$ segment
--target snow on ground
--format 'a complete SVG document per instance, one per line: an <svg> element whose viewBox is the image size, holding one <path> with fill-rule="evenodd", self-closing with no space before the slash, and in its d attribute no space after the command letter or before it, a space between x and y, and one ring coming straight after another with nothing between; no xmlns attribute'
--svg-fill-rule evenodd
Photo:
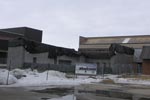
<svg viewBox="0 0 150 100"><path fill-rule="evenodd" d="M7 82L8 70L4 69L0 69L0 85L7 84ZM10 74L8 80L8 84L13 84L17 82L17 78Z"/></svg>
<svg viewBox="0 0 150 100"><path fill-rule="evenodd" d="M150 85L150 80L143 80L130 78L116 78L115 80L114 78L115 83L120 83L127 84L131 84L144 85Z"/></svg>
<svg viewBox="0 0 150 100"><path fill-rule="evenodd" d="M95 78L90 78L86 76L82 77L74 78L67 78L65 73L60 72L51 70L40 73L36 71L38 70L31 71L31 69L23 70L19 69L15 69L11 71L10 72L8 82L9 85L6 85L7 82L8 70L4 69L0 69L0 87L13 87L30 86L41 86L58 85L73 85L88 84L94 82L100 82L105 79L110 79L114 81L116 83L131 84L135 84L150 85L150 80L144 80L129 78L118 78L118 75L114 75L108 74L103 77L102 76L98 76Z"/></svg>
<svg viewBox="0 0 150 100"><path fill-rule="evenodd" d="M107 75L104 77L112 80L116 83L126 84L130 84L143 85L150 85L150 80L145 80L138 78L120 78L122 77L118 78L118 75L114 75L108 74L110 75Z"/></svg>
<svg viewBox="0 0 150 100"><path fill-rule="evenodd" d="M30 86L40 86L57 85L72 85L87 84L93 82L99 82L102 80L100 79L95 79L86 77L72 78L66 78L66 74L61 72L55 71L49 70L51 71L47 71L40 73L35 70L33 71L29 70L31 69L25 70L15 69L11 71L10 70L9 83L10 84L12 84L6 87L13 87ZM0 73L0 83L2 83L1 86L6 86L6 82L7 78L6 78L8 74L8 71L4 69L2 70L1 68Z"/></svg>

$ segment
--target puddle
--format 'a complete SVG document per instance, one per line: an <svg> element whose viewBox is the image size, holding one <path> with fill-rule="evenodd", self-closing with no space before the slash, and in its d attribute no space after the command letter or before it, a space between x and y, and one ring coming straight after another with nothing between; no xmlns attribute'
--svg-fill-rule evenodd
<svg viewBox="0 0 150 100"><path fill-rule="evenodd" d="M96 96L105 97L116 98L123 99L132 100L133 95L129 93L125 93L120 91L112 90L103 90L89 91L79 90L78 93L88 93L92 94Z"/></svg>
<svg viewBox="0 0 150 100"><path fill-rule="evenodd" d="M49 100L51 98L41 98L41 100Z"/></svg>
<svg viewBox="0 0 150 100"><path fill-rule="evenodd" d="M77 89L73 87L65 87L65 88L63 87L59 88L61 87L57 87L53 88L48 88L41 90L32 90L32 92L43 93L44 93L48 94L52 96L53 95L55 95L55 98L41 98L41 100L83 100L78 97L80 95L81 97L86 95L86 97L91 97L102 98L100 97L114 98L114 99L115 100L115 98L117 99L133 100L150 100L149 98L147 99L148 98L143 98L133 99L133 97L134 95L130 93L127 93L122 90L118 89L102 90L89 90ZM90 99L93 100L98 100L96 99ZM88 99L83 99L86 100ZM90 100L89 98L88 100ZM89 94L91 95L88 95Z"/></svg>
<svg viewBox="0 0 150 100"><path fill-rule="evenodd" d="M76 100L76 97L72 94L73 95L68 95L58 98L48 99L51 100Z"/></svg>
<svg viewBox="0 0 150 100"><path fill-rule="evenodd" d="M111 90L96 90L96 95L104 96L108 97L117 98L123 99L132 100L133 95L129 93L125 93L121 91Z"/></svg>
<svg viewBox="0 0 150 100"><path fill-rule="evenodd" d="M69 94L73 94L74 90L74 88L72 87L70 88L48 88L41 90L32 90L32 92L42 93L46 93L52 95L64 96Z"/></svg>
<svg viewBox="0 0 150 100"><path fill-rule="evenodd" d="M141 98L138 100L150 100L150 98Z"/></svg>

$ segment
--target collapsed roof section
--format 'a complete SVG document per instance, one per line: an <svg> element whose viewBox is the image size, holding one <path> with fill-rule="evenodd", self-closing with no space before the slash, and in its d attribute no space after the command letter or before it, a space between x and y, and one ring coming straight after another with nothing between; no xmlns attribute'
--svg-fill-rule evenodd
<svg viewBox="0 0 150 100"><path fill-rule="evenodd" d="M67 55L65 56L76 57L81 55L76 51L73 49L66 48L54 46L53 45L49 45L34 41L29 40L24 38L17 38L13 40L10 40L9 43L9 47L14 47L23 46L26 50L27 51L30 53L34 54L38 53L42 53L46 52L50 53L48 55L49 58L57 58L55 57L60 56Z"/></svg>
<svg viewBox="0 0 150 100"><path fill-rule="evenodd" d="M104 48L106 49L83 49L85 50L81 49L80 48L80 52L85 56L89 58L100 59L108 59L117 54L123 54L130 55L134 55L134 49L126 46L123 46L119 44L114 43L116 44L111 44L109 48L108 49Z"/></svg>
<svg viewBox="0 0 150 100"><path fill-rule="evenodd" d="M122 53L130 55L133 55L134 51L132 50L140 50L144 47L142 46L150 46L150 35L137 35L133 36L119 36L103 37L84 37L80 36L79 43L79 51L83 54L84 54L90 58L101 59L108 59L112 57L115 53ZM110 48L111 46L111 50Z"/></svg>
<svg viewBox="0 0 150 100"><path fill-rule="evenodd" d="M117 53L130 55L134 55L134 49L126 46L123 46L119 44L114 43L113 45L112 43L109 49L111 53L112 51L112 55L115 55Z"/></svg>

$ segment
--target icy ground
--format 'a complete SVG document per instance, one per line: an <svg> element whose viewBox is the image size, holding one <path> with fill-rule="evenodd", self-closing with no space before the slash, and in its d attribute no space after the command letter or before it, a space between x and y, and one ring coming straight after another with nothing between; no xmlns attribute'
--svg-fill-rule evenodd
<svg viewBox="0 0 150 100"><path fill-rule="evenodd" d="M40 73L35 70L33 71L31 71L31 69L22 70L20 69L15 69L11 71L10 70L8 81L8 85L6 85L7 83L8 70L4 69L0 69L0 87L14 87L31 86L41 86L58 85L77 85L84 84L95 83L99 83L106 79L110 79L114 81L114 83L132 84L146 85L150 85L150 80L144 80L129 78L118 78L118 75L105 75L105 76L103 79L101 76L97 76L96 78L83 77L71 78L67 78L65 73L60 72L51 70Z"/></svg>
<svg viewBox="0 0 150 100"><path fill-rule="evenodd" d="M67 95L59 98L47 99L50 100L76 100L76 97L73 95Z"/></svg>

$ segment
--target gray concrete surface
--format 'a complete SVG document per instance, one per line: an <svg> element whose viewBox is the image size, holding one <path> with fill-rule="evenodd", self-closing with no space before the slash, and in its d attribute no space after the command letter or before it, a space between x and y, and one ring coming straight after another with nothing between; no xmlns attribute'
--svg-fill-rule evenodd
<svg viewBox="0 0 150 100"><path fill-rule="evenodd" d="M2 88L1 86L0 91L0 100L41 100L41 98L51 98L53 97L47 94L44 94L32 92L29 91L24 88Z"/></svg>

